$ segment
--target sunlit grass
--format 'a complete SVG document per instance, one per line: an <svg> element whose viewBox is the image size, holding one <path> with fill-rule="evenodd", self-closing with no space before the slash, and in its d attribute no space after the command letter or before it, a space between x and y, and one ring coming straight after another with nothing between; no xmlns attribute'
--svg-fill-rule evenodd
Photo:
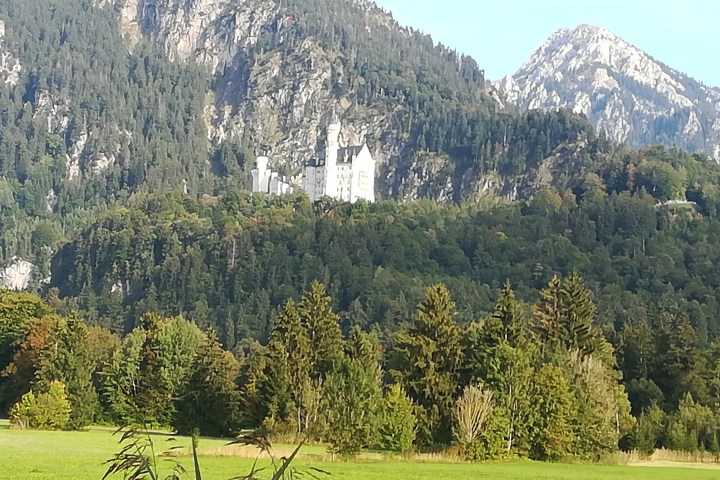
<svg viewBox="0 0 720 480"><path fill-rule="evenodd" d="M357 461L330 461L323 446L306 446L302 452L304 456L294 464L298 467L314 466L330 472L330 479L353 480L400 479L434 480L494 479L503 480L610 480L614 479L641 480L720 479L720 469L674 468L663 464L665 468L643 467L548 464L525 461L504 463L474 464L431 461L392 459L375 452ZM113 428L96 427L86 432L47 432L10 430L5 422L0 422L0 478L30 480L100 480L106 469L104 463L118 448L118 437L112 435ZM227 446L227 440L203 439L200 444L201 462L205 480L225 480L248 472L257 450L247 447ZM189 439L180 437L169 442L170 434L157 432L152 437L159 451L165 451L175 445L190 446ZM170 461L179 461L189 467L190 458L182 456L171 458L164 457L159 461L170 469ZM282 445L275 448L279 454L291 451L291 447Z"/></svg>

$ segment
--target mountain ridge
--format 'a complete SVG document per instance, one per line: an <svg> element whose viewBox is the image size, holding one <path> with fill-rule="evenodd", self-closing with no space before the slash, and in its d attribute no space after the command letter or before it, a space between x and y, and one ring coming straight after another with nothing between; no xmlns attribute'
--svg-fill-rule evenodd
<svg viewBox="0 0 720 480"><path fill-rule="evenodd" d="M633 148L656 143L706 153L720 161L720 88L708 86L661 62L602 27L586 24L558 30L545 42L517 72L494 83L505 95L508 101L522 108L539 108L549 110L566 107L584 115L616 141L629 143Z"/></svg>

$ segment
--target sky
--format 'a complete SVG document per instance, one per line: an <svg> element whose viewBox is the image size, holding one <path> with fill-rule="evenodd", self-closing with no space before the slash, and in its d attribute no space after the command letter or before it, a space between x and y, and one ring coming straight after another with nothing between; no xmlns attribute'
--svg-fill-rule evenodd
<svg viewBox="0 0 720 480"><path fill-rule="evenodd" d="M374 0L386 10L390 10L400 23L430 34L434 39L475 58L490 80L495 80L515 72L552 33L560 29L586 23L601 26L645 51L658 60L708 85L720 87L720 0Z"/></svg>

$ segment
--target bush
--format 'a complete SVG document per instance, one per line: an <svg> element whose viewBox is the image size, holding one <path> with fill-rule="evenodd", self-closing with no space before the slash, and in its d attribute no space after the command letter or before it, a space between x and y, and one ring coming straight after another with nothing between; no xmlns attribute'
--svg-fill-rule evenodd
<svg viewBox="0 0 720 480"><path fill-rule="evenodd" d="M384 397L379 428L379 444L380 448L391 451L406 453L412 449L416 434L416 419L414 413L414 406L411 400L409 399L400 385L394 384Z"/></svg>
<svg viewBox="0 0 720 480"><path fill-rule="evenodd" d="M501 453L500 438L496 431L496 408L493 398L493 392L485 387L472 385L465 388L463 394L457 401L454 413L454 435L465 458L472 461L489 459L497 456Z"/></svg>
<svg viewBox="0 0 720 480"><path fill-rule="evenodd" d="M12 407L10 414L12 427L19 428L48 429L52 430L66 428L70 419L70 404L68 400L65 386L62 382L53 381L49 386L48 392L36 394L32 391L24 395L19 402Z"/></svg>

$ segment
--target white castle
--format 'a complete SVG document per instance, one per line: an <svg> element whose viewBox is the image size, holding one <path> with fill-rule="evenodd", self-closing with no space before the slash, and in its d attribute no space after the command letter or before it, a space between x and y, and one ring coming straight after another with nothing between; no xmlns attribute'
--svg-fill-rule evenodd
<svg viewBox="0 0 720 480"><path fill-rule="evenodd" d="M312 159L305 163L303 167L300 187L306 192L311 201L315 202L325 196L351 203L361 200L375 202L375 171L376 163L371 154L367 144L355 146L340 147L340 133L343 125L334 113L327 129L327 138L324 158ZM293 188L288 179L268 169L268 157L257 157L256 169L252 170L253 182L253 192L262 192L274 195L293 192Z"/></svg>
<svg viewBox="0 0 720 480"><path fill-rule="evenodd" d="M291 193L295 190L287 177L279 175L279 173L273 171L268 168L269 160L268 156L259 156L256 160L256 168L251 171L253 182L252 191L265 193L271 195L281 195Z"/></svg>

